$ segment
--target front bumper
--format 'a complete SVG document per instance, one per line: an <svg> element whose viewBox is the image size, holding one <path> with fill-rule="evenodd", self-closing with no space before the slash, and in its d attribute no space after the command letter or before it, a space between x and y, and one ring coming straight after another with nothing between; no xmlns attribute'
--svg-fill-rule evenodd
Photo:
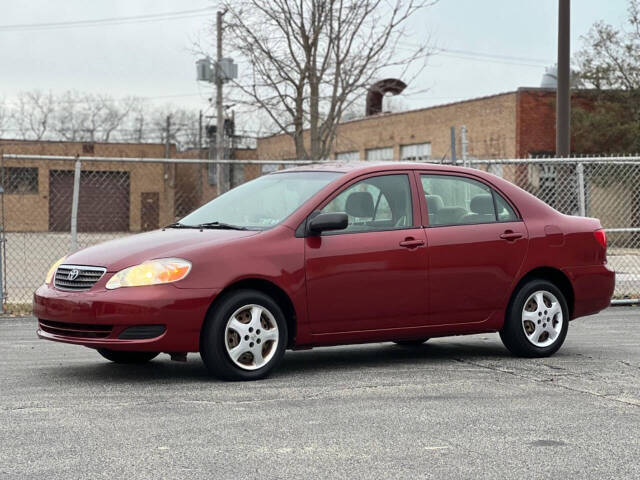
<svg viewBox="0 0 640 480"><path fill-rule="evenodd" d="M34 314L39 320L38 336L45 339L87 346L93 348L106 348L118 350L173 352L198 352L200 331L208 309L219 290L209 289L184 289L168 284L107 290L99 287L83 292L69 292L59 290L49 285L42 285L34 294ZM154 338L134 339L118 338L130 327L164 325L163 333ZM46 326L52 325L65 328L53 329Z"/></svg>

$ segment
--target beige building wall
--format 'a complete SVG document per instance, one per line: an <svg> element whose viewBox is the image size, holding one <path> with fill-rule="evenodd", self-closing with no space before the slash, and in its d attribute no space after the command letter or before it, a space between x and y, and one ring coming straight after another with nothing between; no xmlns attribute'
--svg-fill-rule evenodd
<svg viewBox="0 0 640 480"><path fill-rule="evenodd" d="M209 183L209 164L205 163L199 164L189 164L177 165L177 182L179 190L175 199L186 198L191 194L193 201L189 204L195 208L211 200L217 196L217 185ZM241 163L242 165L242 174L245 181L251 180L260 176L260 165L242 163L243 160L253 160L257 159L256 150L249 148L233 150L233 159ZM177 153L177 158L186 159L204 159L208 158L208 153L207 149L194 149Z"/></svg>
<svg viewBox="0 0 640 480"><path fill-rule="evenodd" d="M38 167L38 186L37 193L4 193L3 198L3 214L5 231L49 231L49 194L50 170L74 171L74 161L31 159L10 159L2 158L2 167ZM116 171L129 172L130 189L129 208L129 229L134 232L141 231L141 195L146 192L159 192L159 221L161 226L174 221L174 191L175 187L166 171L166 166L160 163L87 161L82 164L82 171ZM161 144L121 144L113 143L103 144L97 143L0 140L0 154L75 156L154 158L162 158L165 154L165 146ZM174 157L177 151L172 144L170 152ZM69 198L72 193L68 192Z"/></svg>
<svg viewBox="0 0 640 480"><path fill-rule="evenodd" d="M467 126L468 156L482 158L508 158L516 156L516 130L517 92L511 92L502 94L423 109L391 114L382 114L342 123L338 128L334 149L330 158L335 158L336 153L358 151L361 159L366 158L366 149L389 147L393 148L393 159L399 159L401 145L431 143L432 158L450 158L450 127L455 125L457 138L457 157L461 158L460 126ZM290 136L282 134L264 138L258 140L257 153L258 158L266 160L277 159L292 159L296 157L294 143ZM305 138L308 143L308 130Z"/></svg>

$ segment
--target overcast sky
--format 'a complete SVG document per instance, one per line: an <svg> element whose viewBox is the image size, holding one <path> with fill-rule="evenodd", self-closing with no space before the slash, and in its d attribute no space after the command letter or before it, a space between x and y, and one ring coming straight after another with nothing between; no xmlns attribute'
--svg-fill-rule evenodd
<svg viewBox="0 0 640 480"><path fill-rule="evenodd" d="M30 0L26 2L0 0L0 98L9 99L22 90L38 89L59 92L70 89L94 92L105 92L117 97L132 95L147 97L154 102L167 102L186 107L207 108L210 88L196 83L192 42L205 33L214 16L206 12L195 12L168 20L125 23L85 27L51 29L5 28L14 25L101 19L197 10L213 6L209 0ZM556 54L557 0L442 0L413 19L412 27L416 43L429 35L433 44L449 51L432 57L422 75L412 86L414 90L430 90L403 99L403 103L414 108L513 90L521 86L539 86L545 65L554 63ZM572 50L578 50L580 38L599 19L618 25L625 19L626 0L572 0ZM497 57L488 57L476 54L489 54Z"/></svg>

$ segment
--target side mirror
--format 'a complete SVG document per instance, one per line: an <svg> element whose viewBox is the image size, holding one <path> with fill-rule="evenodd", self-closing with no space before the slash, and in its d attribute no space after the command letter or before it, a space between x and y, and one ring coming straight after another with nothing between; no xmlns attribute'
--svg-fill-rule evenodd
<svg viewBox="0 0 640 480"><path fill-rule="evenodd" d="M347 228L348 224L348 217L346 213L338 212L340 213L320 213L309 220L308 225L308 229L309 233L316 235L324 231L339 230Z"/></svg>

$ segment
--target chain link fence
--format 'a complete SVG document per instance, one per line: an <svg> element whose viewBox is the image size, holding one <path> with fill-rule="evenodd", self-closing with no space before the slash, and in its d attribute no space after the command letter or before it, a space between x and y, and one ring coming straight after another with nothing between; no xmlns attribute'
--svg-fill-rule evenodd
<svg viewBox="0 0 640 480"><path fill-rule="evenodd" d="M2 294L4 303L30 305L34 290L42 283L44 275L52 263L70 252L123 236L156 229L173 222L217 195L217 168L225 168L233 186L292 164L306 164L310 161L283 161L273 162L252 160L215 162L211 160L188 159L117 158L4 155L0 158L0 205ZM598 217L608 233L610 265L616 270L616 299L640 299L640 157L613 158L518 160L473 160L467 165L501 176L537 196L563 213Z"/></svg>

